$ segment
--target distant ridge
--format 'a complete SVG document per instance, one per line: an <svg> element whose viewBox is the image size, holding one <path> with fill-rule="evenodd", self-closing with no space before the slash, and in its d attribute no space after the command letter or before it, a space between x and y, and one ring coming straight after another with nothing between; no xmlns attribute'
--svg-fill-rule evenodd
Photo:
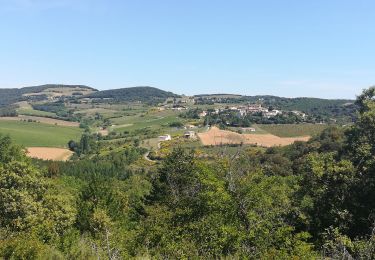
<svg viewBox="0 0 375 260"><path fill-rule="evenodd" d="M93 91L97 91L96 89L83 85L74 85L54 84L44 84L46 85L34 86L19 88L3 88L5 89L0 88L0 106L6 106L20 101L24 101L26 98L22 95L36 93L40 93L48 89L61 88L76 88L85 89Z"/></svg>
<svg viewBox="0 0 375 260"><path fill-rule="evenodd" d="M131 101L152 102L163 101L169 97L179 97L179 95L153 87L145 86L140 86L136 87L124 88L100 91L83 96L86 98L103 99L112 99L116 101Z"/></svg>
<svg viewBox="0 0 375 260"><path fill-rule="evenodd" d="M25 87L19 89L25 91L25 93L35 93L44 91L45 89L54 88L78 88L87 89L95 91L99 91L97 89L84 85L78 85L60 84L44 84L44 85Z"/></svg>

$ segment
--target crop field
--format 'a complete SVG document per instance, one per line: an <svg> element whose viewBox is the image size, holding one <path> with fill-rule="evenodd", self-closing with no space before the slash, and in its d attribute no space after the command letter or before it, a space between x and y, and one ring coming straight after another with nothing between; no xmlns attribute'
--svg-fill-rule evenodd
<svg viewBox="0 0 375 260"><path fill-rule="evenodd" d="M0 117L0 121L20 121L24 120L29 121L29 120L34 121L40 123L55 125L65 126L74 127L79 127L79 123L77 122L66 121L57 119L55 119L44 117L32 116L20 115L17 117Z"/></svg>
<svg viewBox="0 0 375 260"><path fill-rule="evenodd" d="M289 137L280 137L275 135L269 134L241 134L230 131L222 130L216 127L212 127L208 132L203 133L199 133L198 135L203 145L210 145L233 144L251 144L264 147L281 146L289 145L296 141L307 141L311 136Z"/></svg>
<svg viewBox="0 0 375 260"><path fill-rule="evenodd" d="M138 115L134 116L126 116L118 118L114 118L110 120L116 125L113 128L113 130L118 132L127 131L133 131L137 129L145 128L156 129L161 129L164 127L168 127L169 123L178 121L182 121L182 119L178 117L178 113L170 111L164 111L160 112L156 112L145 114Z"/></svg>
<svg viewBox="0 0 375 260"><path fill-rule="evenodd" d="M73 113L78 114L82 114L88 116L92 116L96 114L100 114L101 115L105 118L109 118L119 116L121 115L121 112L116 110L109 109L103 108L92 108L88 109L78 110Z"/></svg>
<svg viewBox="0 0 375 260"><path fill-rule="evenodd" d="M66 147L69 140L79 140L82 133L82 129L75 127L59 126L47 124L32 122L14 121L0 120L0 134L9 135L13 139L15 143L28 147L36 146L41 147Z"/></svg>
<svg viewBox="0 0 375 260"><path fill-rule="evenodd" d="M71 104L67 105L67 107L74 110L74 114L80 114L86 117L94 116L96 114L100 114L104 118L110 118L116 120L125 116L134 116L138 114L144 113L148 111L149 107L145 107L144 105L135 103L125 104L111 104L101 103L99 104Z"/></svg>
<svg viewBox="0 0 375 260"><path fill-rule="evenodd" d="M35 110L31 108L19 108L18 110L17 108L17 113L21 115L36 116L47 116L51 117L56 116L56 114L51 112L43 111L39 110Z"/></svg>
<svg viewBox="0 0 375 260"><path fill-rule="evenodd" d="M62 161L66 161L67 160L72 156L73 152L65 148L42 147L28 147L27 150L27 156L34 158L46 160Z"/></svg>
<svg viewBox="0 0 375 260"><path fill-rule="evenodd" d="M328 127L328 125L322 124L280 124L278 125L272 124L268 125L256 125L255 128L271 134L275 135L279 137L291 137L304 136L308 135L309 136L313 136L318 134Z"/></svg>

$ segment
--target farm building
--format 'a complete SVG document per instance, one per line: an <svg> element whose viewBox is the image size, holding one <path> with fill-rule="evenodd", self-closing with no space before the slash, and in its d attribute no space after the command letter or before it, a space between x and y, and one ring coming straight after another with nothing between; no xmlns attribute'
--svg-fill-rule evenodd
<svg viewBox="0 0 375 260"><path fill-rule="evenodd" d="M172 139L170 135L169 134L165 134L167 135L159 136L159 140L162 141L167 141Z"/></svg>
<svg viewBox="0 0 375 260"><path fill-rule="evenodd" d="M274 110L270 111L266 112L265 111L264 116L268 118L276 116L280 114L281 114L283 113L279 110Z"/></svg>
<svg viewBox="0 0 375 260"><path fill-rule="evenodd" d="M184 133L184 137L189 139L197 137L196 136L196 135L194 131L187 131Z"/></svg>
<svg viewBox="0 0 375 260"><path fill-rule="evenodd" d="M201 118L206 116L207 115L207 111L202 111L204 112L199 113L199 117Z"/></svg>
<svg viewBox="0 0 375 260"><path fill-rule="evenodd" d="M247 128L242 128L240 129L244 132L255 132L256 130L256 129L251 127L245 127Z"/></svg>
<svg viewBox="0 0 375 260"><path fill-rule="evenodd" d="M306 114L302 112L298 111L291 111L292 113L303 118L307 117L306 116Z"/></svg>

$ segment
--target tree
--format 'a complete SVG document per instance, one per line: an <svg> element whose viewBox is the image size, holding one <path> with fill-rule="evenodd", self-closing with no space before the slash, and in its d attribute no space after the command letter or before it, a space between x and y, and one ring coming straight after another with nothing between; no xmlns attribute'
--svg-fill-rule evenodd
<svg viewBox="0 0 375 260"><path fill-rule="evenodd" d="M72 140L71 139L68 143L68 146L69 150L74 152L76 151L78 146L76 142Z"/></svg>
<svg viewBox="0 0 375 260"><path fill-rule="evenodd" d="M375 202L373 199L375 196L375 147L375 86L363 91L363 92L357 99L356 103L359 112L358 119L354 125L347 132L347 140L345 149L346 155L353 163L357 171L358 182L354 191L354 196L356 199L356 228L352 231L358 234L368 234L372 228L370 228L375 222Z"/></svg>
<svg viewBox="0 0 375 260"><path fill-rule="evenodd" d="M300 197L300 207L301 211L299 215L300 221L305 225L303 229L308 231L312 234L314 238L319 239L328 227L336 227L341 232L348 232L353 222L353 215L357 213L352 210L353 198L352 191L356 184L356 172L351 162L347 160L342 160L336 161L334 153L311 153L304 158L302 166L298 171L302 178L300 182L300 189L298 193Z"/></svg>
<svg viewBox="0 0 375 260"><path fill-rule="evenodd" d="M171 202L174 203L181 199L185 199L189 200L197 191L196 180L194 173L195 163L194 152L187 152L181 148L177 148L172 151L170 155L166 157L159 171L159 178L157 183L155 183L155 186L157 193L153 193L157 196L161 195L171 199Z"/></svg>
<svg viewBox="0 0 375 260"><path fill-rule="evenodd" d="M6 239L2 240L4 247L0 249L0 255L6 255L11 254L12 258L17 258L17 254L27 256L37 255L42 251L48 248L45 244L58 242L73 223L75 218L76 212L73 202L73 198L70 193L64 190L49 179L45 178L43 172L31 164L31 161L26 158L24 153L19 147L12 144L8 138L0 138L1 145L0 180L0 232L6 234ZM23 235L35 240L26 244L33 248L25 248L20 243L24 243Z"/></svg>
<svg viewBox="0 0 375 260"><path fill-rule="evenodd" d="M8 136L2 136L0 133L0 163L7 163L11 161L17 160L22 161L26 159L25 153L22 150L20 146L13 144L11 138Z"/></svg>

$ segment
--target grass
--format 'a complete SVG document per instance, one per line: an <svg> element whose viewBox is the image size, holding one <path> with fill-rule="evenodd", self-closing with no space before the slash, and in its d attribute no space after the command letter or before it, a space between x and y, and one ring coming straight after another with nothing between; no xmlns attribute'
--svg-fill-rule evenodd
<svg viewBox="0 0 375 260"><path fill-rule="evenodd" d="M160 142L159 138L149 138L151 139L147 139L142 141L140 146L145 148L149 150L157 150L158 148L158 143Z"/></svg>
<svg viewBox="0 0 375 260"><path fill-rule="evenodd" d="M13 121L5 121L0 121L0 134L9 135L13 139L15 143L22 145L26 147L38 146L45 147L66 147L69 140L78 140L82 134L82 130L78 128L74 127L70 127L50 125L46 124L33 122Z"/></svg>
<svg viewBox="0 0 375 260"><path fill-rule="evenodd" d="M21 115L35 116L39 116L56 117L56 114L51 112L42 111L38 110L35 110L31 108L19 108L18 110L17 108L17 113Z"/></svg>
<svg viewBox="0 0 375 260"><path fill-rule="evenodd" d="M86 116L93 116L97 113L103 116L103 118L109 118L121 115L121 112L119 111L103 108L89 108L91 109L77 110L73 113L78 114L83 114Z"/></svg>
<svg viewBox="0 0 375 260"><path fill-rule="evenodd" d="M320 124L281 124L277 125L271 124L269 125L255 125L256 129L260 129L271 134L281 137L288 137L307 136L311 136L316 135L320 133L326 128L328 127L328 125Z"/></svg>
<svg viewBox="0 0 375 260"><path fill-rule="evenodd" d="M113 127L113 130L117 132L127 131L131 132L137 129L145 128L165 130L167 128L169 128L168 124L172 122L181 121L183 120L178 117L178 113L173 112L169 112L162 111L164 112L154 112L146 114L139 115L133 116L126 116L119 118L114 118L110 120L117 125Z"/></svg>
<svg viewBox="0 0 375 260"><path fill-rule="evenodd" d="M121 122L124 117L130 116L134 116L138 114L144 113L148 111L150 107L144 107L144 105L135 103L117 104L109 104L101 103L99 104L71 104L67 106L70 108L75 110L74 114L80 114L87 118L93 116L97 113L101 115L105 119L114 119L114 123L117 124L119 120Z"/></svg>

